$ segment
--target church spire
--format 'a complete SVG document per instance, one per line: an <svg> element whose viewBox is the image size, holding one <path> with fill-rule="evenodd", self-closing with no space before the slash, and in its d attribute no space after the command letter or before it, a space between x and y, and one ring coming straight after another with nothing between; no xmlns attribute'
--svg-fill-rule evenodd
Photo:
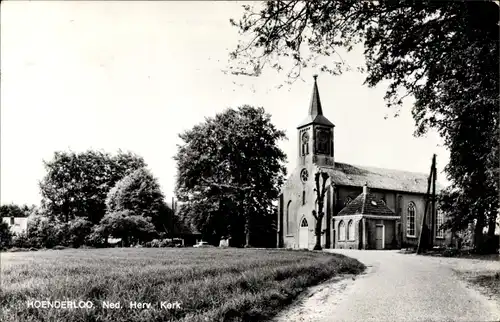
<svg viewBox="0 0 500 322"><path fill-rule="evenodd" d="M313 74L314 80L314 84L313 91L311 99L309 111L309 115L314 119L317 115L323 115L319 92L317 84L317 79L318 75L316 73L314 76Z"/></svg>
<svg viewBox="0 0 500 322"><path fill-rule="evenodd" d="M323 116L322 106L321 103L319 93L317 82L317 75L314 75L314 85L308 113L307 117L304 121L299 124L298 128L301 128L314 123L314 124L323 125L330 127L334 127L334 124L330 122L327 118Z"/></svg>

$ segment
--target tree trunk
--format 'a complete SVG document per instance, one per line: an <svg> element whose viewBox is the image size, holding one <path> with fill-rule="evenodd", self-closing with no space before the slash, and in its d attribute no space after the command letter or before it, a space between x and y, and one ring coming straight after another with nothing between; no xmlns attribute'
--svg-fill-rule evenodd
<svg viewBox="0 0 500 322"><path fill-rule="evenodd" d="M250 215L247 215L245 219L245 246L243 247L247 248L251 247L250 242Z"/></svg>
<svg viewBox="0 0 500 322"><path fill-rule="evenodd" d="M496 223L497 215L497 214L494 210L490 215L488 219L488 236L493 237L495 234Z"/></svg>
<svg viewBox="0 0 500 322"><path fill-rule="evenodd" d="M480 253L483 242L483 230L485 226L484 217L484 213L480 212L475 225L474 228L474 248L478 253L479 251Z"/></svg>
<svg viewBox="0 0 500 322"><path fill-rule="evenodd" d="M324 215L323 213L320 213L316 221L316 225L315 229L316 235L316 243L313 249L314 250L322 250L321 243L321 237L322 223L322 219Z"/></svg>

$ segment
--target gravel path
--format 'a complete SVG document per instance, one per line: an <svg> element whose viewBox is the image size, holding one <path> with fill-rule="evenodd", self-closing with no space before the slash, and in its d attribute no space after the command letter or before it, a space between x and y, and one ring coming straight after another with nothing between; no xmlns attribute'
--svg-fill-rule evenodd
<svg viewBox="0 0 500 322"><path fill-rule="evenodd" d="M390 251L328 250L358 259L368 267L365 273L357 277L349 276L343 279L337 279L310 289L297 303L277 317L275 321L408 321L500 321L500 305L480 293L458 277L458 272L500 271L500 261L488 261L420 256Z"/></svg>

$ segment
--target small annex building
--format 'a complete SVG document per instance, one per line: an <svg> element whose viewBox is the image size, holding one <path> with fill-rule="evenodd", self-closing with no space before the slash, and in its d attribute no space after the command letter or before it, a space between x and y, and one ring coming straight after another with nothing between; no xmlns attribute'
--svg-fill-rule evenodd
<svg viewBox="0 0 500 322"><path fill-rule="evenodd" d="M370 193L366 184L363 188L363 192L342 209L333 220L333 226L338 228L338 235L337 248L354 249L393 249L401 247L401 242L398 236L397 228L400 224L400 217L395 214L382 200L378 199L376 195Z"/></svg>

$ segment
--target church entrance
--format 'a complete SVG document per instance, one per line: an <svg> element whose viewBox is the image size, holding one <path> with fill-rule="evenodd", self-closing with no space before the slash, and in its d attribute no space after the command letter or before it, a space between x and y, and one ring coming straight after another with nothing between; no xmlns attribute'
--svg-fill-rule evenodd
<svg viewBox="0 0 500 322"><path fill-rule="evenodd" d="M306 219L304 218L303 218L300 224L299 233L299 248L301 249L308 248L308 244L309 238L308 236L309 232L308 223Z"/></svg>

